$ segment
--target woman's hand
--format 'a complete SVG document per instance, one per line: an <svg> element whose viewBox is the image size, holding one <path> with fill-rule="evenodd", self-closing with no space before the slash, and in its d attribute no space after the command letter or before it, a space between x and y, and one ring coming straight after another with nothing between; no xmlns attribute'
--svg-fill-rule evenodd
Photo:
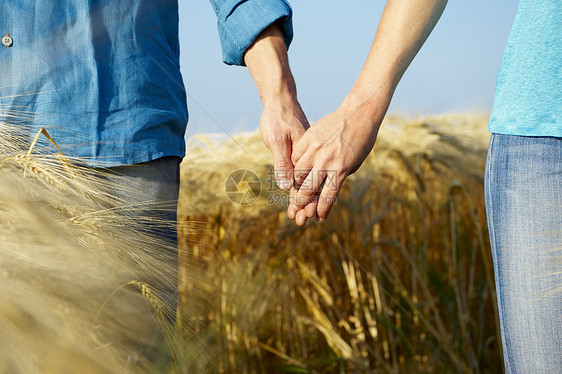
<svg viewBox="0 0 562 374"><path fill-rule="evenodd" d="M288 218L295 219L298 226L303 226L309 218L316 217L320 223L326 220L346 177L357 170L370 152L374 145L379 128L388 106L390 95L384 95L378 98L369 98L357 105L347 106L345 102L338 110L324 117L311 127L293 147L292 159L295 169L295 185L291 191L291 203L288 209Z"/></svg>

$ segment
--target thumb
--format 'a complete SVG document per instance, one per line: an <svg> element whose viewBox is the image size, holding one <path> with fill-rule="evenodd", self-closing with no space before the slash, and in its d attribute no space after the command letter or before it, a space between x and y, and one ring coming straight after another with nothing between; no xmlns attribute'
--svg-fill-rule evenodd
<svg viewBox="0 0 562 374"><path fill-rule="evenodd" d="M289 139L285 138L283 141L271 144L271 150L273 154L275 179L279 188L283 190L289 190L293 184L293 165L291 159L291 153L292 147Z"/></svg>

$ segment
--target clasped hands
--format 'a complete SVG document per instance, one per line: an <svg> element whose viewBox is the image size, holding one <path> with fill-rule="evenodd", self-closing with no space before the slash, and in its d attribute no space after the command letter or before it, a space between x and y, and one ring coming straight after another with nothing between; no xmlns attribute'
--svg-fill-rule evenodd
<svg viewBox="0 0 562 374"><path fill-rule="evenodd" d="M321 119L311 127L298 102L294 102L274 110L265 108L260 122L260 133L265 144L273 153L276 184L283 190L290 190L290 202L287 213L289 218L294 219L299 226L305 225L308 219L314 217L320 222L325 222L336 200L345 178L356 171L370 152L375 142L379 126L388 105L344 105Z"/></svg>
<svg viewBox="0 0 562 374"><path fill-rule="evenodd" d="M381 81L375 73L375 78L371 77L373 69L364 69L351 91L337 110L321 119L311 128L297 98L296 84L289 68L286 46L279 24L273 24L262 32L245 53L244 60L256 84L263 108L260 124L260 132L265 145L272 151L277 185L284 190L290 190L289 218L294 219L299 226L303 226L309 218L315 217L320 223L326 220L346 177L357 170L373 147L380 124L390 101L393 86L387 83L394 81L385 78ZM362 79L363 74L368 78Z"/></svg>

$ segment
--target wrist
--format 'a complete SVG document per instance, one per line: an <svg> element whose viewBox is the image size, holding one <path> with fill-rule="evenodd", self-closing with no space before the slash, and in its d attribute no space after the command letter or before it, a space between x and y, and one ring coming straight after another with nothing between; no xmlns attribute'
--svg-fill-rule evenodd
<svg viewBox="0 0 562 374"><path fill-rule="evenodd" d="M363 89L360 87L353 88L337 110L338 114L347 121L358 123L368 126L372 126L379 125L387 110L391 100L394 89L389 85L378 87L380 88L376 90Z"/></svg>
<svg viewBox="0 0 562 374"><path fill-rule="evenodd" d="M280 109L293 107L298 104L296 87L292 78L290 79L283 79L277 84L267 88L260 90L260 98L264 110L269 109Z"/></svg>

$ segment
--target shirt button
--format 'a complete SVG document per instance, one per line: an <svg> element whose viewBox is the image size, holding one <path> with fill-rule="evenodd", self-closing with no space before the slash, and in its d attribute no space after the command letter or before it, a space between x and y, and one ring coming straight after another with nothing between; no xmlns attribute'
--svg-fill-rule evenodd
<svg viewBox="0 0 562 374"><path fill-rule="evenodd" d="M7 47L10 48L13 43L13 39L9 36L9 33L7 33L2 39L2 44Z"/></svg>

